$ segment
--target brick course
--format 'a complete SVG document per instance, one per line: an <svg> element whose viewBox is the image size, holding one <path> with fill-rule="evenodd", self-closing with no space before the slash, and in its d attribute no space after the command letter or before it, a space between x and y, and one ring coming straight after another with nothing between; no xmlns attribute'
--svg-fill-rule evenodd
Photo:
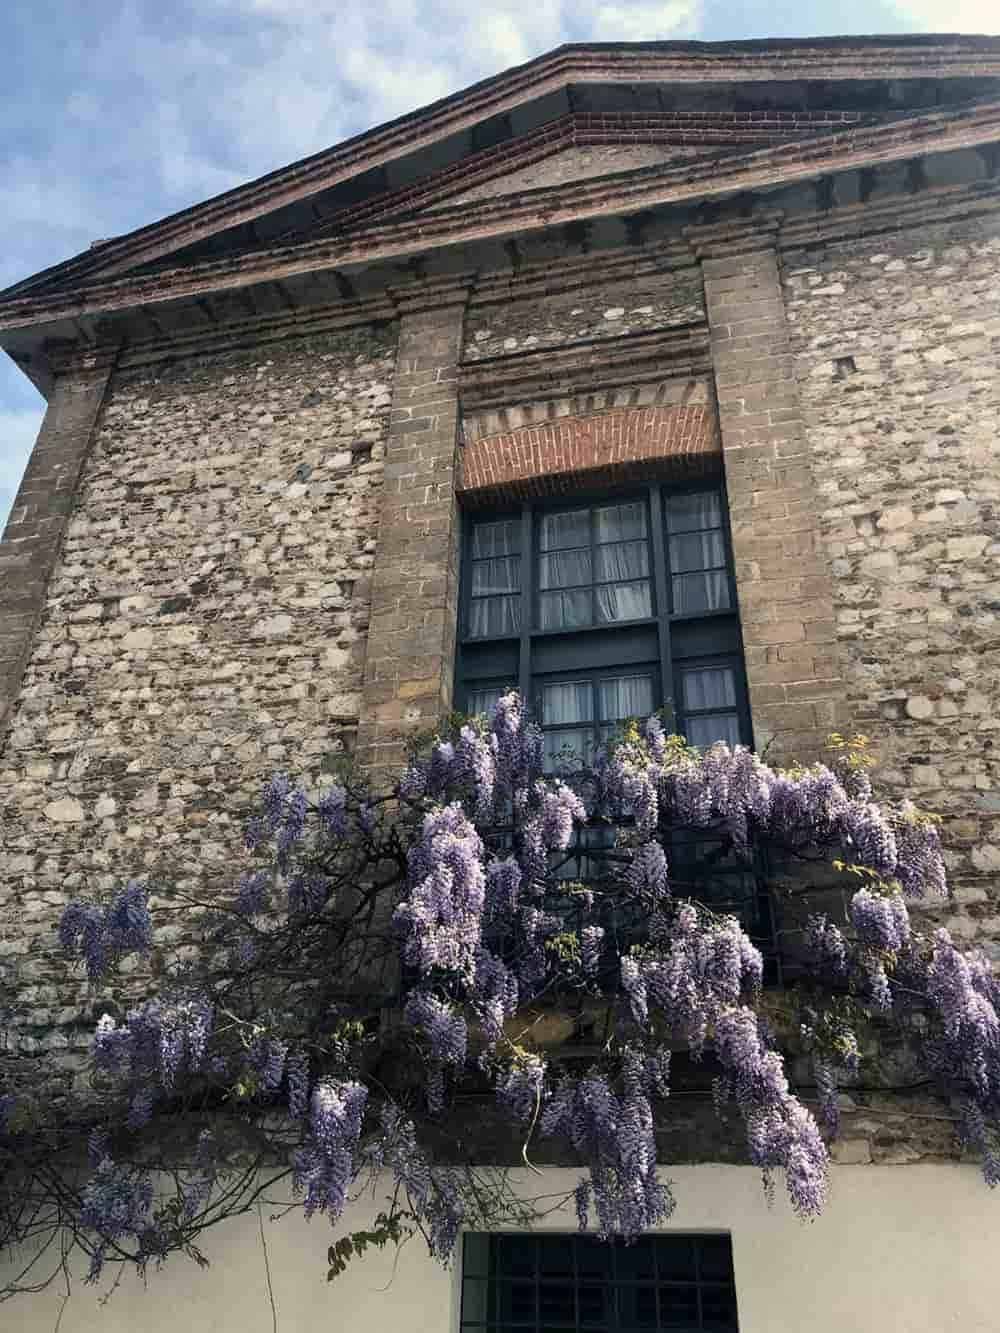
<svg viewBox="0 0 1000 1333"><path fill-rule="evenodd" d="M718 428L714 408L704 405L635 408L573 417L486 437L467 444L463 450L459 489L471 503L534 496L557 496L584 487L617 484L646 477L667 459L680 471L695 468L720 455Z"/></svg>
<svg viewBox="0 0 1000 1333"><path fill-rule="evenodd" d="M756 745L781 758L814 759L828 733L846 725L843 706L844 688L837 654L831 574L815 520L817 495L802 417L775 253L769 248L703 259L706 304L710 327L748 682Z"/></svg>
<svg viewBox="0 0 1000 1333"><path fill-rule="evenodd" d="M393 389L392 418L386 447L385 484L378 524L378 557L374 571L358 750L360 759L376 784L397 775L411 737L436 725L451 703L454 666L458 579L458 522L455 493L458 464L458 361L461 344L464 304L404 314L401 322L398 365Z"/></svg>
<svg viewBox="0 0 1000 1333"><path fill-rule="evenodd" d="M114 360L114 349L68 356L56 378L42 425L0 543L0 745L16 700L44 606L49 581L58 561L79 478L89 449Z"/></svg>

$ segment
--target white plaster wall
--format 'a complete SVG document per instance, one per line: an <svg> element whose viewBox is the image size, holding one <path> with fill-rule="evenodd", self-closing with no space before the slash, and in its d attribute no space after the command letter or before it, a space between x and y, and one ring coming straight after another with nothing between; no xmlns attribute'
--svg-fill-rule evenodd
<svg viewBox="0 0 1000 1333"><path fill-rule="evenodd" d="M835 1169L831 1199L823 1218L809 1225L797 1221L781 1196L770 1209L762 1196L759 1173L754 1168L705 1165L668 1169L678 1201L674 1225L680 1231L725 1230L732 1232L741 1333L947 1333L995 1333L1000 1326L1000 1203L971 1166L841 1167ZM458 1273L442 1270L413 1242L397 1255L377 1253L356 1263L330 1285L325 1282L325 1252L333 1233L321 1219L306 1224L298 1214L272 1224L264 1217L279 1333L341 1333L456 1333L459 1301ZM250 1216L213 1236L206 1271L180 1258L148 1276L146 1287L129 1277L102 1307L98 1290L77 1285L58 1325L61 1333L273 1333L258 1220ZM0 1306L2 1333L53 1333L63 1296L55 1289ZM527 1178L526 1193L560 1192L575 1183L574 1171L552 1170ZM575 1230L570 1213L546 1219L547 1229ZM371 1209L367 1203L354 1208L349 1223L357 1226Z"/></svg>

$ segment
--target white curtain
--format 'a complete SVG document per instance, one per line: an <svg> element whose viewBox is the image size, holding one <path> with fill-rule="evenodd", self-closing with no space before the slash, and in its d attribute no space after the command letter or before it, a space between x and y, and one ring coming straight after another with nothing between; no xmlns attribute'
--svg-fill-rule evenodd
<svg viewBox="0 0 1000 1333"><path fill-rule="evenodd" d="M679 494L668 497L667 506L668 525L671 533L689 532L709 528L720 528L722 523L720 499L718 492Z"/></svg>
<svg viewBox="0 0 1000 1333"><path fill-rule="evenodd" d="M731 605L728 579L725 569L677 575L672 578L673 612L679 615L712 610L726 609Z"/></svg>
<svg viewBox="0 0 1000 1333"><path fill-rule="evenodd" d="M469 633L471 637L491 637L514 634L520 631L520 595L476 598L470 602Z"/></svg>
<svg viewBox="0 0 1000 1333"><path fill-rule="evenodd" d="M590 625L592 620L591 591L589 587L580 590L561 592L543 592L539 599L539 625L541 629L575 628Z"/></svg>
<svg viewBox="0 0 1000 1333"><path fill-rule="evenodd" d="M540 550L546 551L577 547L590 547L590 511L586 509L578 510L544 515L541 520L540 529Z"/></svg>
<svg viewBox="0 0 1000 1333"><path fill-rule="evenodd" d="M650 676L632 676L598 682L598 702L599 716L602 721L618 721L629 718L646 718L653 710L653 699L652 680Z"/></svg>
<svg viewBox="0 0 1000 1333"><path fill-rule="evenodd" d="M589 721L593 718L593 692L590 680L544 685L542 697L542 720L544 725L549 726Z"/></svg>
<svg viewBox="0 0 1000 1333"><path fill-rule="evenodd" d="M505 521L475 524L473 528L472 555L474 559L515 554L520 550L520 521Z"/></svg>
<svg viewBox="0 0 1000 1333"><path fill-rule="evenodd" d="M710 709L734 708L736 704L734 672L730 667L702 668L684 671L682 676L683 694L683 706L686 711L700 711Z"/></svg>
<svg viewBox="0 0 1000 1333"><path fill-rule="evenodd" d="M738 719L735 714L716 714L687 719L685 726L685 732L690 743L700 748L706 748L718 741L724 741L732 746L739 743L739 728Z"/></svg>
<svg viewBox="0 0 1000 1333"><path fill-rule="evenodd" d="M647 581L615 584L600 586L596 589L598 619L604 622L622 621L649 617L652 613L650 586Z"/></svg>
<svg viewBox="0 0 1000 1333"><path fill-rule="evenodd" d="M557 589L591 584L592 580L591 554L589 549L562 551L539 555L539 588L544 589Z"/></svg>

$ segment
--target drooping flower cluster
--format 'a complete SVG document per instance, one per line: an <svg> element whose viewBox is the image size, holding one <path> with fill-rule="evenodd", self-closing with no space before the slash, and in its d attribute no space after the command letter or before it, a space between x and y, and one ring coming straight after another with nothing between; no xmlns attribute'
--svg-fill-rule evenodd
<svg viewBox="0 0 1000 1333"><path fill-rule="evenodd" d="M658 1178L652 1107L649 1098L651 1083L645 1060L633 1050L626 1050L622 1061L621 1094L616 1093L607 1077L595 1071L580 1079L567 1081L552 1094L541 1114L540 1127L543 1135L564 1134L587 1162L589 1169L589 1190L577 1192L577 1208L581 1227L587 1223L591 1198L596 1212L598 1234L605 1238L616 1236L630 1239L668 1219L675 1205L669 1190Z"/></svg>
<svg viewBox="0 0 1000 1333"><path fill-rule="evenodd" d="M710 1028L725 1009L739 1004L744 997L754 995L761 985L764 960L734 917L712 918L702 922L695 908L686 903L676 910L672 919L648 947L621 959L621 979L635 1022L641 1026L649 1024L651 1014L668 1027L676 1039L685 1040L696 1055L702 1052Z"/></svg>
<svg viewBox="0 0 1000 1333"><path fill-rule="evenodd" d="M497 1100L515 1122L529 1124L536 1118L540 1110L545 1091L546 1063L540 1056L519 1051L515 1058L497 1078L496 1087Z"/></svg>
<svg viewBox="0 0 1000 1333"><path fill-rule="evenodd" d="M723 1093L732 1096L746 1122L751 1159L767 1171L777 1166L784 1169L789 1196L796 1211L803 1216L815 1216L821 1211L827 1188L828 1153L814 1118L790 1091L780 1054L768 1045L757 1015L744 1005L721 1012L715 1023L715 1050L723 1069Z"/></svg>
<svg viewBox="0 0 1000 1333"><path fill-rule="evenodd" d="M325 1079L318 1083L312 1093L307 1139L295 1155L294 1166L296 1188L305 1191L305 1214L311 1216L318 1211L327 1214L331 1221L336 1221L342 1212L356 1167L356 1158L368 1093L367 1088L359 1082Z"/></svg>
<svg viewBox="0 0 1000 1333"><path fill-rule="evenodd" d="M543 775L541 736L514 692L500 699L492 721L474 719L433 744L409 765L389 804L349 782L324 789L314 807L287 774L272 778L246 842L267 864L242 876L226 918L244 960L203 987L179 988L98 1025L93 1054L98 1069L121 1080L127 1129L138 1133L195 1079L265 1120L288 1100L284 1133L298 1136L294 1176L308 1212L338 1217L360 1170L387 1171L440 1259L446 1259L475 1209L459 1171L436 1166L418 1128L424 1100L436 1117L444 1110L444 1080L477 1069L492 1079L498 1104L525 1136L563 1134L587 1165L573 1198L580 1223L606 1236L634 1236L668 1217L674 1202L657 1174L654 1105L669 1094L671 1045L719 1062L718 1098L733 1100L744 1120L752 1160L766 1171L783 1170L795 1210L813 1217L823 1200L828 1157L816 1121L791 1091L780 1053L757 1012L764 962L738 921L684 901L687 848L673 831L693 832L749 867L762 844L788 852L841 857L866 876L843 924L814 915L804 931L816 987L832 989L843 1004L895 1017L906 990L931 1013L933 1070L966 1098L965 1135L984 1155L988 1179L1000 1179L996 1132L1000 1117L1000 995L985 962L960 954L942 932L931 955L909 924L906 899L944 891L938 828L911 807L875 805L867 778L825 766L779 771L739 746L692 750L651 719L604 747L591 771L562 781ZM147 895L130 884L108 909L76 903L63 920L63 941L95 977L125 954L150 947ZM600 1061L582 1077L558 1078L558 1059L518 1045L568 994L587 1006L616 983L625 1002L613 1008ZM166 1242L145 1199L141 1176L100 1154L86 1214L90 1228L102 1211L148 1255ZM356 1050L399 1031L384 1015L395 1002L423 1063L421 1099L406 1091L407 1112ZM386 893L367 920L380 947L401 953L403 979L398 996L379 994L363 1015L363 1039L338 1035L399 961L338 950L352 923L338 905L369 898L385 877ZM810 1048L824 1116L835 1120L838 1077L857 1066L854 1032L817 1018ZM178 1234L204 1210L218 1172L219 1148L207 1139L182 1183L172 1218ZM342 1007L340 962L347 957L351 1001Z"/></svg>
<svg viewBox="0 0 1000 1333"><path fill-rule="evenodd" d="M407 898L396 910L394 919L403 941L405 961L423 976L435 969L471 976L474 972L476 953L481 941L485 888L482 840L460 804L456 802L425 815L420 836L409 853L409 890Z"/></svg>
<svg viewBox="0 0 1000 1333"><path fill-rule="evenodd" d="M89 979L94 982L106 976L111 967L130 953L148 951L152 944L152 921L148 906L145 886L137 881L130 881L104 908L82 901L71 902L64 911L59 928L61 946L68 952L80 954L85 962Z"/></svg>
<svg viewBox="0 0 1000 1333"><path fill-rule="evenodd" d="M139 1254L147 1259L155 1251L156 1241L152 1212L154 1192L151 1178L146 1172L117 1164L113 1160L103 1139L92 1139L91 1156L97 1158L93 1173L83 1189L80 1210L80 1224L96 1235L87 1281L96 1282L102 1273L109 1246L129 1241L134 1243Z"/></svg>
<svg viewBox="0 0 1000 1333"><path fill-rule="evenodd" d="M885 894L875 893L868 889L861 889L854 896L850 905L850 918L860 942L875 951L886 954L898 954L909 943L910 935L909 916L901 895L893 893Z"/></svg>

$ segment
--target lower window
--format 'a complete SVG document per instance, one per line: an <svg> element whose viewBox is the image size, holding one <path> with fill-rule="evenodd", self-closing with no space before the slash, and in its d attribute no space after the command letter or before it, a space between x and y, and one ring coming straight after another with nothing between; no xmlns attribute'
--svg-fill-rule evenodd
<svg viewBox="0 0 1000 1333"><path fill-rule="evenodd" d="M587 1235L471 1234L464 1236L461 1333L656 1333L660 1330L739 1333L730 1236L659 1234L642 1237L630 1244L606 1243Z"/></svg>

